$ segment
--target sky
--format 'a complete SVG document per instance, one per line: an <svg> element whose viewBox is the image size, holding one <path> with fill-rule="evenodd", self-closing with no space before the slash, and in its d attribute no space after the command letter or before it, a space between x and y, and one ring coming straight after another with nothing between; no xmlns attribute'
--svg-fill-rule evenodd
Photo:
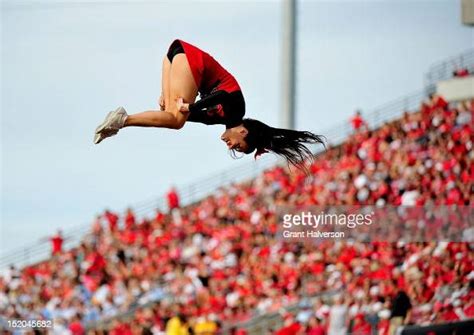
<svg viewBox="0 0 474 335"><path fill-rule="evenodd" d="M181 38L207 51L237 78L245 96L248 116L260 119L271 125L278 125L281 100L281 69L282 1L161 1L149 2L127 1L82 1L72 2L3 0L1 12L1 201L0 253L34 243L60 229L88 225L105 207L121 212L128 206L161 196L172 184L180 187L224 171L238 175L241 164L255 165L251 156L237 162L230 157L224 144L218 139L224 127L187 124L180 130L129 128L96 146L92 144L94 130L108 112L122 105L131 113L157 108L160 93L161 62L170 43L176 38ZM367 112L381 104L423 88L423 76L431 64L473 48L474 30L460 23L460 1L314 1L299 1L297 15L297 59L296 128L322 133L327 129L348 120L357 107Z"/></svg>

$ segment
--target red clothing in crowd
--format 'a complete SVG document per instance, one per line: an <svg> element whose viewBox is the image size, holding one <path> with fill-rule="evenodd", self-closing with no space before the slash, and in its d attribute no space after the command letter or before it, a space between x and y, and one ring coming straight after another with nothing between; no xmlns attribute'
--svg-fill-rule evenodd
<svg viewBox="0 0 474 335"><path fill-rule="evenodd" d="M296 335L300 331L301 327L300 323L294 322L293 323L278 330L275 334L276 335Z"/></svg>
<svg viewBox="0 0 474 335"><path fill-rule="evenodd" d="M74 321L69 325L69 329L73 335L81 335L85 334L85 330L81 323L78 321Z"/></svg>
<svg viewBox="0 0 474 335"><path fill-rule="evenodd" d="M355 323L352 329L352 333L356 335L370 335L371 333L371 328L370 324L366 321L365 320L363 314L358 314L355 319Z"/></svg>
<svg viewBox="0 0 474 335"><path fill-rule="evenodd" d="M106 261L104 257L98 252L93 252L88 258L88 260L91 264L87 270L87 272L98 272L105 268L106 264Z"/></svg>
<svg viewBox="0 0 474 335"><path fill-rule="evenodd" d="M132 228L136 223L135 215L134 215L133 211L129 209L126 214L125 221L125 227L128 229Z"/></svg>
<svg viewBox="0 0 474 335"><path fill-rule="evenodd" d="M307 335L325 335L325 330L323 326L322 325L318 325L313 327L308 330Z"/></svg>
<svg viewBox="0 0 474 335"><path fill-rule="evenodd" d="M448 306L446 310L443 312L442 312L440 316L441 320L445 321L446 322L451 322L458 321L459 319L459 317L455 312L452 306Z"/></svg>
<svg viewBox="0 0 474 335"><path fill-rule="evenodd" d="M474 302L472 301L466 305L463 311L466 316L470 318L474 317Z"/></svg>
<svg viewBox="0 0 474 335"><path fill-rule="evenodd" d="M457 77L464 77L469 76L469 72L468 69L464 68L460 69L454 71L454 76Z"/></svg>
<svg viewBox="0 0 474 335"><path fill-rule="evenodd" d="M179 208L179 197L175 189L173 188L168 192L167 197L169 210L176 209L174 208Z"/></svg>
<svg viewBox="0 0 474 335"><path fill-rule="evenodd" d="M361 127L366 125L366 123L365 121L360 114L356 114L351 120L351 123L354 130L359 130Z"/></svg>
<svg viewBox="0 0 474 335"><path fill-rule="evenodd" d="M378 329L378 334L381 335L389 335L390 325L390 321L387 319L382 319L379 323L377 327Z"/></svg>
<svg viewBox="0 0 474 335"><path fill-rule="evenodd" d="M50 239L52 244L52 254L54 255L62 252L63 239L61 235L62 234L56 234L58 235L54 236Z"/></svg>
<svg viewBox="0 0 474 335"><path fill-rule="evenodd" d="M446 109L448 107L448 103L447 102L443 97L439 96L435 96L433 99L433 107L437 108Z"/></svg>
<svg viewBox="0 0 474 335"><path fill-rule="evenodd" d="M104 215L108 222L110 231L115 231L117 228L119 218L116 214L109 211L106 211Z"/></svg>
<svg viewBox="0 0 474 335"><path fill-rule="evenodd" d="M125 324L119 324L112 328L112 329L109 334L112 335L132 335L132 331L130 326Z"/></svg>

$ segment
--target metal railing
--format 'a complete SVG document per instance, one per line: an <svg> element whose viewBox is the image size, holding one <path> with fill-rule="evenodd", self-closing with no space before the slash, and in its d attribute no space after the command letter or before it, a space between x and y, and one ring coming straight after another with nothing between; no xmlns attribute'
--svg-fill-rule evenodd
<svg viewBox="0 0 474 335"><path fill-rule="evenodd" d="M467 334L473 334L474 324L474 318L468 318L470 319L438 324L434 324L423 326L418 326L414 325L408 326L404 326L401 331L400 335L408 335L441 334L460 334L458 335Z"/></svg>
<svg viewBox="0 0 474 335"><path fill-rule="evenodd" d="M436 89L436 83L440 81L449 79L453 77L453 71L464 68L468 70L472 75L474 72L474 49L470 49L458 55L433 64L429 69L425 76L425 93L427 94L434 93Z"/></svg>
<svg viewBox="0 0 474 335"><path fill-rule="evenodd" d="M211 194L221 187L236 182L241 182L253 178L264 170L278 163L278 160L274 157L267 155L254 162L239 164L230 170L223 171L200 180L196 182L182 187L178 187L178 192L180 196L180 203L185 206L193 203ZM18 267L20 267L47 259L50 255L51 250L50 243L46 238L39 241L13 250L0 255L0 269L3 269L12 264ZM149 199L142 201L130 206L134 211L137 216L142 217L155 214L157 210L167 211L166 196L162 196ZM88 233L93 224L89 223L77 226L63 231L63 249L66 250L78 245L83 237Z"/></svg>
<svg viewBox="0 0 474 335"><path fill-rule="evenodd" d="M271 155L266 155L251 163L247 162L237 165L231 169L215 174L189 185L177 188L181 200L181 204L185 206L193 203L211 194L223 186L252 179L265 170L282 162ZM370 128L375 129L399 116L405 111L412 111L417 110L422 100L425 96L423 91L418 91L412 94L391 101L363 115ZM0 269L5 268L11 264L20 267L47 259L50 255L51 250L49 241L43 240L26 246L17 248L0 256ZM142 201L131 206L137 216L143 217L152 214L157 210L166 210L166 197L162 196ZM330 146L336 146L342 143L354 131L347 120L321 133L325 135ZM63 234L65 251L78 245L83 237L91 229L91 224L87 223L64 231Z"/></svg>

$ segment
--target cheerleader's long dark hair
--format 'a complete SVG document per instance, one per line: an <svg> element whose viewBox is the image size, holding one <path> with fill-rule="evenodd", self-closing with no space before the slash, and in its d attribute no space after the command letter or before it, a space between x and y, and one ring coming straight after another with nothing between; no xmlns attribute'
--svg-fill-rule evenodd
<svg viewBox="0 0 474 335"><path fill-rule="evenodd" d="M245 138L248 147L245 153L250 154L255 151L255 158L264 153L268 152L272 152L285 158L290 165L300 166L304 165L305 161L314 159L313 152L306 146L309 144L322 144L326 149L325 142L325 137L321 135L317 135L308 131L300 131L271 127L260 121L248 118L243 119L243 126L247 129L248 133Z"/></svg>

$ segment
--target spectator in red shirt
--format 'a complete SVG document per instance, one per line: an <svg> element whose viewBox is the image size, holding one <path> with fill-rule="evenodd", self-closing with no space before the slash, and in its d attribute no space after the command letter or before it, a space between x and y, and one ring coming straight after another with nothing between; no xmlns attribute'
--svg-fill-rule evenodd
<svg viewBox="0 0 474 335"><path fill-rule="evenodd" d="M459 68L453 71L453 77L464 77L469 76L469 70L466 68Z"/></svg>
<svg viewBox="0 0 474 335"><path fill-rule="evenodd" d="M126 229L131 229L136 223L136 221L134 213L131 208L128 208L126 213L125 220L125 225Z"/></svg>
<svg viewBox="0 0 474 335"><path fill-rule="evenodd" d="M301 329L301 325L297 322L292 314L288 314L284 316L284 326L280 329L276 331L275 335L298 335Z"/></svg>
<svg viewBox="0 0 474 335"><path fill-rule="evenodd" d="M360 110L356 111L356 115L352 117L350 121L354 131L358 132L360 130L364 127L365 129L367 128L367 124L365 120L362 118L361 114Z"/></svg>
<svg viewBox="0 0 474 335"><path fill-rule="evenodd" d="M95 251L94 252L90 254L87 260L89 261L90 265L87 270L87 273L91 273L98 272L102 271L105 268L106 264L106 260L99 252Z"/></svg>
<svg viewBox="0 0 474 335"><path fill-rule="evenodd" d="M352 328L352 332L351 333L355 335L370 335L371 333L371 328L370 324L366 321L363 314L358 314L354 319L354 324Z"/></svg>
<svg viewBox="0 0 474 335"><path fill-rule="evenodd" d="M441 312L439 317L441 322L452 322L459 321L460 318L459 317L455 311L453 305L451 304L446 304L443 308Z"/></svg>
<svg viewBox="0 0 474 335"><path fill-rule="evenodd" d="M61 230L58 230L57 234L54 236L50 238L50 240L52 244L52 254L53 256L61 253L62 251L62 246L64 241Z"/></svg>
<svg viewBox="0 0 474 335"><path fill-rule="evenodd" d="M69 325L69 329L72 335L83 335L85 334L85 330L82 324L81 324L79 315L76 315L73 319L71 323Z"/></svg>
<svg viewBox="0 0 474 335"><path fill-rule="evenodd" d="M321 320L316 317L317 316L313 316L309 319L306 334L309 335L326 335L326 332L324 327L321 323Z"/></svg>
<svg viewBox="0 0 474 335"><path fill-rule="evenodd" d="M430 97L432 107L435 108L439 108L444 110L448 108L448 102L441 96L437 94L430 94L429 99Z"/></svg>
<svg viewBox="0 0 474 335"><path fill-rule="evenodd" d="M114 232L117 229L119 217L114 213L108 210L106 210L104 215L108 222L110 231Z"/></svg>
<svg viewBox="0 0 474 335"><path fill-rule="evenodd" d="M168 206L170 211L172 211L172 210L180 207L180 203L178 194L175 188L173 186L169 192L168 192L167 196Z"/></svg>

